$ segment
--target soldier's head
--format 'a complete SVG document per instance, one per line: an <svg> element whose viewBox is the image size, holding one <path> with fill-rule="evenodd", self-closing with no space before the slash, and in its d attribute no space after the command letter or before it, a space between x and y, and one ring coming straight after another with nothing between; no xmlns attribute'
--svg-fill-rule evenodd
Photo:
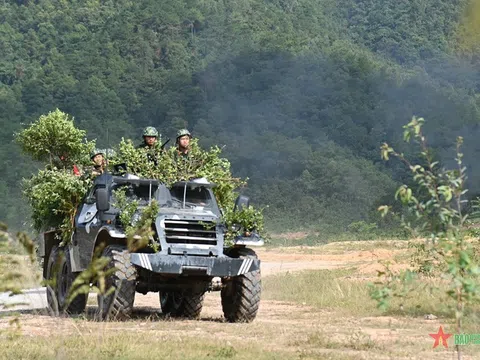
<svg viewBox="0 0 480 360"><path fill-rule="evenodd" d="M186 129L182 129L177 132L176 143L179 150L187 150L190 144L190 140L192 137L191 133Z"/></svg>
<svg viewBox="0 0 480 360"><path fill-rule="evenodd" d="M154 146L155 144L158 140L159 134L157 130L153 127L149 126L150 127L146 127L143 132L144 144L150 147Z"/></svg>
<svg viewBox="0 0 480 360"><path fill-rule="evenodd" d="M95 149L91 152L90 157L95 166L105 166L106 161L105 160L105 155L103 150L97 149Z"/></svg>

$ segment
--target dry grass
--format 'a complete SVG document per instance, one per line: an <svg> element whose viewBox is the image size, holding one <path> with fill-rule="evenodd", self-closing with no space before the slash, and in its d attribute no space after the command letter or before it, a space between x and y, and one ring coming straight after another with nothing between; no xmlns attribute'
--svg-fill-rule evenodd
<svg viewBox="0 0 480 360"><path fill-rule="evenodd" d="M0 358L7 359L112 359L227 359L288 359L290 355L272 351L265 354L260 347L250 344L243 344L239 341L234 343L218 341L211 337L208 339L203 336L196 337L182 336L178 333L168 334L149 330L145 331L137 329L130 331L126 329L118 331L108 329L101 333L74 334L67 336L58 335L47 338L36 337L27 339L20 338L3 341L0 351Z"/></svg>
<svg viewBox="0 0 480 360"><path fill-rule="evenodd" d="M0 274L2 275L9 274L9 278L15 281L15 286L25 289L39 286L41 277L41 271L37 263L32 264L28 256L24 255L10 254L0 254Z"/></svg>

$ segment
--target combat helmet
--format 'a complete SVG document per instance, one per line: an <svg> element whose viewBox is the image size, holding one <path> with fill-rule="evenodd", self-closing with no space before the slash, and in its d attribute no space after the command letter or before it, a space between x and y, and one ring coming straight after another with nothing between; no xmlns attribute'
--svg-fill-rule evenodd
<svg viewBox="0 0 480 360"><path fill-rule="evenodd" d="M153 127L151 126L149 126L145 128L143 132L143 136L145 136L158 137L159 135L158 131Z"/></svg>
<svg viewBox="0 0 480 360"><path fill-rule="evenodd" d="M192 136L188 129L181 129L177 131L177 135L176 137L177 141L180 137L187 135L191 138L192 138Z"/></svg>
<svg viewBox="0 0 480 360"><path fill-rule="evenodd" d="M93 149L90 153L90 159L93 160L93 159L96 155L101 154L105 157L105 151L102 149Z"/></svg>

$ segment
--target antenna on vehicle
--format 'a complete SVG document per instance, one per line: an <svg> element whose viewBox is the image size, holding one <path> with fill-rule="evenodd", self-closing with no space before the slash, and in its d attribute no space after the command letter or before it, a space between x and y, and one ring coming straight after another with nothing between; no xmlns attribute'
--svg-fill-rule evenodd
<svg viewBox="0 0 480 360"><path fill-rule="evenodd" d="M186 198L187 185L187 181L185 181L184 189L183 200L183 204L182 208L185 208Z"/></svg>
<svg viewBox="0 0 480 360"><path fill-rule="evenodd" d="M152 194L152 183L150 179L149 181L149 205L151 204Z"/></svg>
<svg viewBox="0 0 480 360"><path fill-rule="evenodd" d="M107 147L105 150L105 167L104 171L105 177L105 189L107 189L108 183L108 152L110 144L109 141L109 134L108 125L106 128L106 133Z"/></svg>

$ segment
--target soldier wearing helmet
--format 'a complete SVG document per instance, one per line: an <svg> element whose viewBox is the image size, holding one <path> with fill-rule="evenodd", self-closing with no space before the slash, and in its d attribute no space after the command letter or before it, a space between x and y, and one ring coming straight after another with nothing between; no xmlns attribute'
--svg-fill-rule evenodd
<svg viewBox="0 0 480 360"><path fill-rule="evenodd" d="M154 127L150 126L144 129L143 134L143 142L136 148L141 148L150 149L154 148L160 144L161 140L161 139L158 132Z"/></svg>
<svg viewBox="0 0 480 360"><path fill-rule="evenodd" d="M186 129L179 129L177 133L176 141L177 153L179 157L187 158L189 155L190 145L190 141L192 137L191 133Z"/></svg>
<svg viewBox="0 0 480 360"><path fill-rule="evenodd" d="M90 158L93 164L85 169L85 170L82 176L89 178L93 178L97 176L101 175L105 172L106 166L105 151L102 149L93 149L90 154Z"/></svg>
<svg viewBox="0 0 480 360"><path fill-rule="evenodd" d="M100 149L95 149L95 150L91 152L90 157L93 163L92 175L95 176L102 175L105 170L106 166L105 151Z"/></svg>
<svg viewBox="0 0 480 360"><path fill-rule="evenodd" d="M157 166L158 160L158 153L162 150L161 145L161 137L157 130L154 127L150 126L144 129L143 133L143 137L144 141L139 145L138 144L137 149L143 149L147 151L148 160L152 162Z"/></svg>

